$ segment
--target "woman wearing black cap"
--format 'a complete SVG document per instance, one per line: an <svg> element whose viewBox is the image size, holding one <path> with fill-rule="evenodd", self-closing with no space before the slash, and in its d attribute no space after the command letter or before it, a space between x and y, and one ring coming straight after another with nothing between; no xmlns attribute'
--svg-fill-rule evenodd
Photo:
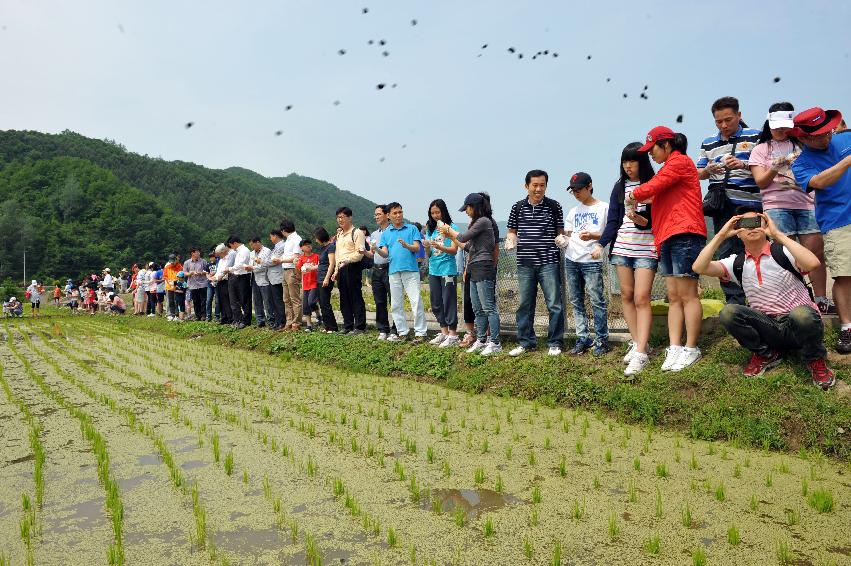
<svg viewBox="0 0 851 566"><path fill-rule="evenodd" d="M491 217L491 208L489 200L480 193L470 193L459 210L465 212L472 219L466 231L461 235L449 225L444 224L437 229L444 235L450 238L455 245L463 247L467 255L467 265L466 269L470 282L470 294L475 314L476 332L478 339L466 351L470 353L479 352L486 357L501 352L500 331L500 320L495 298L496 270L493 253L496 241L495 223ZM490 333L489 341L485 342L486 334L489 327Z"/></svg>

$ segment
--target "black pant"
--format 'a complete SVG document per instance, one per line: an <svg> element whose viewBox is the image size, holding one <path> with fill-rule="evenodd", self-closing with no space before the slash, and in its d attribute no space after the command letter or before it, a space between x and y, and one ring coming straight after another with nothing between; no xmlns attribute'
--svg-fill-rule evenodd
<svg viewBox="0 0 851 566"><path fill-rule="evenodd" d="M267 305L267 311L269 311L270 321L271 326L275 328L283 327L286 322L285 313L285 305L283 299L283 288L282 283L268 285L268 291L269 305Z"/></svg>
<svg viewBox="0 0 851 566"><path fill-rule="evenodd" d="M806 362L826 358L827 353L823 343L823 323L819 312L809 306L799 306L791 310L787 315L771 316L749 307L738 305L726 305L720 314L720 322L731 335L744 347L754 353L763 357L768 357L774 352L782 352L788 350L801 350L801 359Z"/></svg>
<svg viewBox="0 0 851 566"><path fill-rule="evenodd" d="M446 277L429 275L429 283L431 310L438 322L441 328L447 327L452 331L456 331L458 322L457 311L457 279L454 277Z"/></svg>
<svg viewBox="0 0 851 566"><path fill-rule="evenodd" d="M325 330L336 332L339 329L331 303L331 297L334 286L334 282L332 280L327 287L319 286L319 302L322 324Z"/></svg>
<svg viewBox="0 0 851 566"><path fill-rule="evenodd" d="M374 265L372 269L371 280L372 290L375 306L376 327L380 333L390 333L390 327L388 307L390 297L389 274L388 267L386 264L382 266Z"/></svg>
<svg viewBox="0 0 851 566"><path fill-rule="evenodd" d="M206 318L206 305L207 287L197 289L189 289L190 298L192 303L195 320L200 321L204 321Z"/></svg>
<svg viewBox="0 0 851 566"><path fill-rule="evenodd" d="M167 305L167 314L170 316L176 316L177 312L175 291L171 290L166 291Z"/></svg>
<svg viewBox="0 0 851 566"><path fill-rule="evenodd" d="M241 324L250 325L252 320L251 285L251 274L238 275L230 274L228 280L228 288L232 318L235 324Z"/></svg>
<svg viewBox="0 0 851 566"><path fill-rule="evenodd" d="M222 280L217 283L216 288L216 298L218 309L221 315L219 319L220 324L231 324L233 321L231 306L228 280Z"/></svg>
<svg viewBox="0 0 851 566"><path fill-rule="evenodd" d="M264 297L260 286L256 284L253 275L251 276L251 291L253 302L253 306L255 315L258 325L264 325L267 323L266 308Z"/></svg>
<svg viewBox="0 0 851 566"><path fill-rule="evenodd" d="M473 310L470 292L470 281L469 276L464 277L463 290L463 319L466 324L473 324L475 321L475 314Z"/></svg>
<svg viewBox="0 0 851 566"><path fill-rule="evenodd" d="M738 255L744 253L744 243L737 237L732 237L725 240L719 245L716 253L718 261L734 254ZM721 282L721 287L725 294L727 304L731 304L746 305L746 300L745 295L741 286L734 282L730 281L728 282ZM724 212L720 215L712 217L714 230L717 234L734 214L736 207L728 200Z"/></svg>
<svg viewBox="0 0 851 566"><path fill-rule="evenodd" d="M156 292L147 292L147 301L146 314L156 314L157 296Z"/></svg>
<svg viewBox="0 0 851 566"><path fill-rule="evenodd" d="M346 264L337 271L337 281L339 286L341 309L343 320L343 329L348 330L366 330L365 305L362 294L362 270L360 262L352 264Z"/></svg>

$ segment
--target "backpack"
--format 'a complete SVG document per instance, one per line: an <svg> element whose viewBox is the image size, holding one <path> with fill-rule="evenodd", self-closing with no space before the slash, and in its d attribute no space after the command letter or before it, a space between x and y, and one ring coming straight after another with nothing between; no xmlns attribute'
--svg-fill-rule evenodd
<svg viewBox="0 0 851 566"><path fill-rule="evenodd" d="M814 300L814 295L811 286L806 283L802 274L797 270L783 251L784 247L780 244L776 242L771 242L770 249L771 256L777 264L791 273L804 285L808 292L811 300ZM742 287L742 276L745 259L745 253L738 254L733 264L733 271L737 281Z"/></svg>

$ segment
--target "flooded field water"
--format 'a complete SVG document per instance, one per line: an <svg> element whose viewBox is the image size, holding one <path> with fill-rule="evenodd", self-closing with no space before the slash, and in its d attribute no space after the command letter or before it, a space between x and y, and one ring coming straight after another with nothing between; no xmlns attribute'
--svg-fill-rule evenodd
<svg viewBox="0 0 851 566"><path fill-rule="evenodd" d="M99 320L79 319L48 323L18 322L2 326L0 421L0 564L105 564L573 564L849 564L851 554L851 467L815 454L800 456L741 449L722 443L695 442L672 433L620 423L601 415L485 395L471 395L411 380L358 374L313 364L116 328Z"/></svg>

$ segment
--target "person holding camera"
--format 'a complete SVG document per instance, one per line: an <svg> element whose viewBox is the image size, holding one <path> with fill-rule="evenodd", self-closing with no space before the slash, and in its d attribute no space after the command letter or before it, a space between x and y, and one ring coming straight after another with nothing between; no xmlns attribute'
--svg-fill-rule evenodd
<svg viewBox="0 0 851 566"><path fill-rule="evenodd" d="M697 258L692 267L694 272L741 284L749 305L727 304L720 314L720 323L741 345L752 352L752 357L743 370L745 377L755 378L779 364L785 351L800 350L802 360L809 366L813 384L827 391L835 383L835 376L825 362L827 352L823 343L824 328L820 312L804 283L803 274L819 267L820 261L812 252L779 230L769 215L740 209L714 237ZM731 255L718 261L711 259L723 241L737 237L743 243L744 253Z"/></svg>
<svg viewBox="0 0 851 566"><path fill-rule="evenodd" d="M742 120L738 99L728 96L717 99L711 107L718 133L705 139L700 148L697 167L700 180L709 180L708 194L704 200L704 214L712 218L714 231L718 232L733 215L738 206L756 210L761 208L760 191L749 166L750 153L759 141L761 131L747 127ZM745 300L741 287L730 282L721 284L728 303L744 304ZM719 259L742 252L741 242L737 240L724 241L718 251Z"/></svg>

